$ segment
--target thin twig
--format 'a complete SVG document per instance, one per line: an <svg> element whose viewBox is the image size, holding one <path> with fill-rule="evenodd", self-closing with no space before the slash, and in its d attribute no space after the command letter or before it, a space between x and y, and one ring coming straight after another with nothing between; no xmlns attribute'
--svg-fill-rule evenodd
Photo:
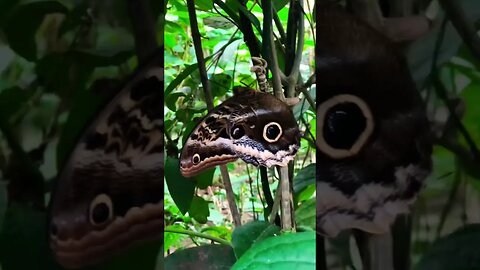
<svg viewBox="0 0 480 270"><path fill-rule="evenodd" d="M273 18L275 22L275 24L279 32L280 36L280 40L282 44L284 44L286 40L286 34L282 24L278 15L278 13L274 7L273 8Z"/></svg>
<svg viewBox="0 0 480 270"><path fill-rule="evenodd" d="M283 166L281 167L280 168L280 181L279 185L281 186L280 192L282 193L281 195L282 199L281 202L281 206L282 228L285 230L291 230L293 226L292 221L291 204L291 200L290 185L288 173L288 166Z"/></svg>
<svg viewBox="0 0 480 270"><path fill-rule="evenodd" d="M269 222L272 224L274 224L276 216L278 212L282 195L281 188L281 183L279 182L276 192L274 201L273 202L273 206L271 212L270 211Z"/></svg>
<svg viewBox="0 0 480 270"><path fill-rule="evenodd" d="M449 112L452 121L457 127L464 138L471 151L473 159L478 163L480 160L480 153L475 142L467 130L458 116L456 112L456 107L454 103L448 98L448 92L443 84L440 79L439 74L437 67L437 59L444 40L445 35L445 31L447 23L446 17L442 23L442 29L438 38L436 42L435 47L433 53L433 57L429 82L433 84L436 93L438 97L443 100Z"/></svg>
<svg viewBox="0 0 480 270"><path fill-rule="evenodd" d="M198 237L206 239L217 242L221 244L228 245L230 246L232 244L226 240L207 234L182 229L170 228L166 227L164 230L165 233L172 233L183 234L188 235L194 237Z"/></svg>
<svg viewBox="0 0 480 270"><path fill-rule="evenodd" d="M187 0L187 4L192 34L192 38L196 54L199 71L207 105L208 110L211 111L214 107L213 101L213 97L211 93L205 62L202 49L201 38L198 26L196 13L195 8L194 0ZM241 220L235 200L235 196L232 187L228 172L228 171L225 165L220 165L221 173L225 187L228 202L231 213L233 218L234 224L237 227L241 225Z"/></svg>
<svg viewBox="0 0 480 270"><path fill-rule="evenodd" d="M296 46L296 50L291 69L289 74L287 71L288 77L288 87L286 93L287 97L291 97L295 96L295 90L298 80L303 51L304 45L304 31L305 33L304 24L304 18L302 10L303 10L303 0L292 0L290 4L295 6L295 13L291 15L293 15L296 22L297 41Z"/></svg>
<svg viewBox="0 0 480 270"><path fill-rule="evenodd" d="M262 38L263 36L263 50L265 57L269 63L268 62L271 72L272 70L273 89L275 96L281 100L285 100L285 96L282 90L282 85L279 71L276 48L273 41L272 16L273 9L271 0L262 0L262 5L264 16Z"/></svg>

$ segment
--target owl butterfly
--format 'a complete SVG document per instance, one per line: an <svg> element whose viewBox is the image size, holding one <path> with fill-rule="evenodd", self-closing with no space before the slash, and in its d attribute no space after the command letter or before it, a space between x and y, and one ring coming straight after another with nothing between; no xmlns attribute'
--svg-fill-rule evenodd
<svg viewBox="0 0 480 270"><path fill-rule="evenodd" d="M96 263L127 246L148 239L162 238L163 232L163 96L163 50L158 52L150 64L137 72L120 90L97 115L81 136L62 171L50 205L49 240L55 257L60 264L68 268L76 268Z"/></svg>
<svg viewBox="0 0 480 270"><path fill-rule="evenodd" d="M417 91L402 53L382 35L365 23L338 8L320 4L317 15L317 34L319 41L316 46L317 106L317 144L319 151L317 163L317 231L328 236L336 236L342 229L355 228L372 233L385 233L389 231L390 226L399 214L408 213L409 207L415 200L431 168L431 145L429 141L429 128L422 100Z"/></svg>
<svg viewBox="0 0 480 270"><path fill-rule="evenodd" d="M234 96L226 100L210 112L195 128L186 141L181 154L180 163L181 173L186 177L191 177L208 168L234 161L239 158L248 163L258 166L270 167L275 165L284 166L293 159L299 147L300 135L299 129L292 112L288 105L272 95L243 87L234 87Z"/></svg>

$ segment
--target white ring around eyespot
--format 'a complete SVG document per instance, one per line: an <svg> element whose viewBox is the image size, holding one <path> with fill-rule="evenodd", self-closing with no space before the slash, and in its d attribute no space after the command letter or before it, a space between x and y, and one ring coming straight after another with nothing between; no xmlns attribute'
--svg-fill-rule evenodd
<svg viewBox="0 0 480 270"><path fill-rule="evenodd" d="M336 95L319 105L317 111L317 145L322 152L334 159L339 159L349 157L358 154L374 130L374 120L370 109L366 102L357 96L346 94L339 95ZM350 149L337 149L330 146L325 140L323 135L324 117L328 110L334 106L341 103L345 103L347 102L354 103L360 108L366 120L366 125L364 129Z"/></svg>
<svg viewBox="0 0 480 270"><path fill-rule="evenodd" d="M95 226L100 226L113 219L113 203L110 197L106 194L103 193L98 195L91 201L89 209L89 218L90 224L94 225ZM107 219L103 222L101 223L97 223L93 220L92 216L93 212L93 210L99 203L105 203L109 209L109 215Z"/></svg>
<svg viewBox="0 0 480 270"><path fill-rule="evenodd" d="M278 141L278 140L281 136L283 132L281 125L276 122L270 122L264 126L263 133L263 138L268 142L272 143ZM280 132L279 133L275 139L269 139L266 135L267 128L271 126L272 125L276 125L278 127Z"/></svg>
<svg viewBox="0 0 480 270"><path fill-rule="evenodd" d="M201 160L200 155L197 153L193 155L192 158L192 163L195 165L199 164ZM195 157L198 157L198 162L195 163L194 161Z"/></svg>

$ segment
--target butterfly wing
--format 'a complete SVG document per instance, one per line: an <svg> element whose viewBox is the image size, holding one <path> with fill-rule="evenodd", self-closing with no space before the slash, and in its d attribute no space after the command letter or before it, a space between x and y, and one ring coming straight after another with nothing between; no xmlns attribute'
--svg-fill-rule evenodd
<svg viewBox="0 0 480 270"><path fill-rule="evenodd" d="M272 95L256 91L252 89L239 87L234 89L235 95L225 101L209 113L197 126L192 132L186 141L181 155L180 168L183 175L187 177L193 176L208 168L233 161L239 158L248 163L258 166L286 165L289 161L293 159L299 147L300 133L292 112L287 105Z"/></svg>
<svg viewBox="0 0 480 270"><path fill-rule="evenodd" d="M58 179L58 183L51 202L50 213L50 245L57 260L62 266L75 268L100 261L109 255L133 243L146 239L162 237L163 228L163 71L163 51L149 65L139 70L101 111L80 138Z"/></svg>
<svg viewBox="0 0 480 270"><path fill-rule="evenodd" d="M416 198L431 168L431 147L428 124L423 103L410 76L404 57L390 42L367 24L339 9L326 6L320 8L317 17L317 27L318 35L321 39L316 48L316 59L317 89L319 89L317 111L317 141L319 152L317 163L317 230L325 235L334 236L344 229L356 228L372 233L386 233L398 214L408 213L409 208Z"/></svg>

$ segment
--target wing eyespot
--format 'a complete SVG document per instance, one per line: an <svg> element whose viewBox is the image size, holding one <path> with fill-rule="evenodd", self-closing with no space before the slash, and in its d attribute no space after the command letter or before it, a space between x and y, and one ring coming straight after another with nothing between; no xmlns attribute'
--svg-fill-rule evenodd
<svg viewBox="0 0 480 270"><path fill-rule="evenodd" d="M92 201L90 205L89 212L89 220L92 225L97 226L101 226L113 219L113 203L110 197L106 194L103 193L96 196Z"/></svg>
<svg viewBox="0 0 480 270"><path fill-rule="evenodd" d="M195 165L199 164L201 160L200 155L197 153L193 155L192 159L192 163Z"/></svg>
<svg viewBox="0 0 480 270"><path fill-rule="evenodd" d="M263 137L267 142L272 143L278 141L281 136L283 132L281 125L276 122L271 122L264 126L263 133Z"/></svg>
<svg viewBox="0 0 480 270"><path fill-rule="evenodd" d="M239 139L245 135L245 131L243 127L239 125L234 125L230 130L230 135L232 139Z"/></svg>
<svg viewBox="0 0 480 270"><path fill-rule="evenodd" d="M357 96L346 94L341 94L331 98L319 105L317 112L317 133L317 145L322 152L332 158L337 159L345 158L353 156L359 153L370 137L373 131L374 127L372 112L366 102Z"/></svg>

